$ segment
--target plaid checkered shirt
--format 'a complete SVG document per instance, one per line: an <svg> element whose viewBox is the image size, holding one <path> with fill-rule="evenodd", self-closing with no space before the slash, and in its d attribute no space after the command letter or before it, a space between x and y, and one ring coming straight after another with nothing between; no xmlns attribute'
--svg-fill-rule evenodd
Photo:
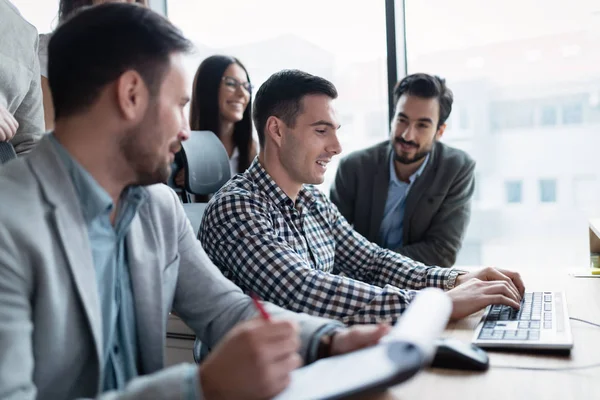
<svg viewBox="0 0 600 400"><path fill-rule="evenodd" d="M247 292L253 292L263 299L290 310L339 320L347 324L387 322L395 322L416 294L415 290L430 287L446 288L447 281L456 279L457 272L450 269L430 267L372 243L356 232L324 194L311 185L303 185L295 204L272 179L256 158L247 171L234 177L209 202L203 218L199 238L208 255L227 277Z"/></svg>

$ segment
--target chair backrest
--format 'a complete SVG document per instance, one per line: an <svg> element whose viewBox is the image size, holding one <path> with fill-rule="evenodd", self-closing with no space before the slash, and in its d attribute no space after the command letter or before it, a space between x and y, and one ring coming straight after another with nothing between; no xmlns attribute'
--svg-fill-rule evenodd
<svg viewBox="0 0 600 400"><path fill-rule="evenodd" d="M182 143L182 152L184 164L186 169L185 190L193 194L200 195L206 195L215 193L230 179L231 173L228 155L223 145L217 136L212 131L191 131L190 138Z"/></svg>
<svg viewBox="0 0 600 400"><path fill-rule="evenodd" d="M185 213L191 224L193 228L195 234L198 235L203 215L207 205L207 203L184 203L183 206Z"/></svg>
<svg viewBox="0 0 600 400"><path fill-rule="evenodd" d="M17 157L14 148L10 142L0 142L0 164L2 164L16 158Z"/></svg>

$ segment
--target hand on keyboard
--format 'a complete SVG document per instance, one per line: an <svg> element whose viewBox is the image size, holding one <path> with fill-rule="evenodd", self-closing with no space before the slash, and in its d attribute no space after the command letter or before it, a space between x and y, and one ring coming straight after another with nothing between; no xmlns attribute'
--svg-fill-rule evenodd
<svg viewBox="0 0 600 400"><path fill-rule="evenodd" d="M516 272L502 269L498 269L490 267L487 267L477 271L458 276L456 282L457 286L462 284L467 281L474 278L484 281L503 281L508 283L511 288L518 296L519 303L525 292L525 286L520 275Z"/></svg>
<svg viewBox="0 0 600 400"><path fill-rule="evenodd" d="M467 281L462 283L455 288L447 292L453 302L453 309L451 317L454 320L463 318L492 304L500 304L519 309L521 298L518 292L507 281L484 281L477 278L472 278Z"/></svg>

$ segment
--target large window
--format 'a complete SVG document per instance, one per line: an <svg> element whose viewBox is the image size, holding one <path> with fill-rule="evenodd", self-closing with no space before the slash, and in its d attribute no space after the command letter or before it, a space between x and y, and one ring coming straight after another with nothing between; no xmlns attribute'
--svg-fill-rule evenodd
<svg viewBox="0 0 600 400"><path fill-rule="evenodd" d="M350 3L344 0L308 0L301 2L291 2L276 0L231 0L222 2L207 0L168 0L168 17L196 44L197 53L188 60L187 69L191 79L201 60L212 54L227 54L239 58L247 67L253 84L257 87L273 73L283 69L291 68L304 70L331 80L337 87L339 94L337 105L338 116L342 125L339 136L343 149L342 156L386 138L388 131L388 124L385 16L385 1ZM327 192L335 174L338 157L330 164L322 189Z"/></svg>
<svg viewBox="0 0 600 400"><path fill-rule="evenodd" d="M587 219L600 214L597 184L600 174L597 151L600 146L600 106L600 3L596 0L577 0L566 2L559 0L405 0L406 33L408 73L427 72L444 76L455 95L455 114L466 108L470 110L470 129L473 134L465 139L455 124L449 128L442 139L449 144L468 149L477 162L478 184L483 188L473 206L471 223L458 261L478 259L484 264L512 267L538 266L543 259L545 267L585 266L589 263ZM540 207L540 203L552 203L552 207ZM515 176L522 177L522 184L513 180Z"/></svg>

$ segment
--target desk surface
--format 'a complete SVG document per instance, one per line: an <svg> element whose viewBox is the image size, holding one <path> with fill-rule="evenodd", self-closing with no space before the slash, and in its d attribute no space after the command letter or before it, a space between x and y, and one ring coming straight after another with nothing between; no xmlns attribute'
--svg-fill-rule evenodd
<svg viewBox="0 0 600 400"><path fill-rule="evenodd" d="M498 369L493 366L571 367L600 363L600 328L576 321L570 321L575 345L570 356L544 355L531 355L488 351L490 362L490 369L484 373L434 369L427 369L409 381L390 390L383 394L360 398L371 400L397 400L458 399L463 400L474 399L578 399L600 399L600 367L573 371L534 371ZM539 270L521 272L528 291L545 290L565 291L570 316L600 323L600 279L584 278L576 278L568 276L567 272L551 271L544 273ZM454 337L468 342L472 339L473 331L482 316L481 312L468 318L449 325L444 335Z"/></svg>

